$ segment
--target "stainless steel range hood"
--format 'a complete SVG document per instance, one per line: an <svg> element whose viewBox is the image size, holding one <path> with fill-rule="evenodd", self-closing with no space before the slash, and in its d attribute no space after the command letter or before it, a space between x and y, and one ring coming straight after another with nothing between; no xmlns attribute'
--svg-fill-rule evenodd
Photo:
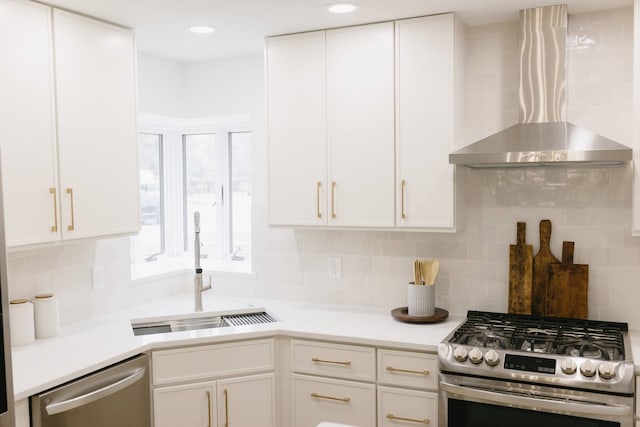
<svg viewBox="0 0 640 427"><path fill-rule="evenodd" d="M450 154L448 162L473 167L511 167L565 165L619 165L632 159L632 149L588 130L566 122L566 63L567 9L566 4L546 7L522 10L520 14L520 77L519 100L519 123Z"/></svg>

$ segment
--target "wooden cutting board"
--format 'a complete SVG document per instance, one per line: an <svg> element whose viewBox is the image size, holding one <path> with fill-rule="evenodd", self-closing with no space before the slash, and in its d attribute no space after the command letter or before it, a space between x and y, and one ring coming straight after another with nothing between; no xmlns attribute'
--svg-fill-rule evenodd
<svg viewBox="0 0 640 427"><path fill-rule="evenodd" d="M563 242L562 259L562 264L549 264L548 269L547 297L546 313L548 316L587 319L588 315L588 276L589 272L588 265L578 264L573 264L574 248L574 242L568 242Z"/></svg>
<svg viewBox="0 0 640 427"><path fill-rule="evenodd" d="M552 226L550 220L542 220L540 223L540 249L533 259L532 297L532 303L531 314L543 317L546 313L547 286L548 276L548 266L551 264L557 264L561 262L552 254L550 247L550 242Z"/></svg>
<svg viewBox="0 0 640 427"><path fill-rule="evenodd" d="M531 314L532 292L533 246L525 244L526 236L526 222L517 222L517 236L515 245L510 245L509 262L509 282L508 305L508 313L521 314Z"/></svg>

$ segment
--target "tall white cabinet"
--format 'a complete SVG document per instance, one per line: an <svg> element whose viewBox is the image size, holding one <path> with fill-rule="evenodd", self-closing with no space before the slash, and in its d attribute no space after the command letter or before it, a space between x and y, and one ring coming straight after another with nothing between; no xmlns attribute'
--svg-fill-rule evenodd
<svg viewBox="0 0 640 427"><path fill-rule="evenodd" d="M0 147L2 154L4 202L7 246L17 246L133 232L139 230L139 215L136 128L135 49L133 33L129 30L25 0L0 0L0 84L3 101L0 107Z"/></svg>
<svg viewBox="0 0 640 427"><path fill-rule="evenodd" d="M19 0L0 0L0 97L0 149L2 169L6 241L8 245L15 245L46 242L58 239L57 181L54 100L54 85L52 69L51 8L37 3Z"/></svg>
<svg viewBox="0 0 640 427"><path fill-rule="evenodd" d="M462 103L455 98L461 96L463 27L452 13L433 16L269 38L266 44L269 132L269 223L275 225L351 228L455 231L455 196L454 167L448 164L448 154L454 150Z"/></svg>
<svg viewBox="0 0 640 427"><path fill-rule="evenodd" d="M274 37L267 40L266 53L269 141L269 217L272 224L302 226L327 225L327 161L326 138L326 70L325 31L319 31L289 36Z"/></svg>
<svg viewBox="0 0 640 427"><path fill-rule="evenodd" d="M394 26L392 21L379 24L352 27L327 31L327 110L329 205L329 224L336 226L393 227L394 223L394 105Z"/></svg>
<svg viewBox="0 0 640 427"><path fill-rule="evenodd" d="M54 9L54 40L60 179L63 226L63 239L69 239L132 232L139 228L139 195L137 161L135 54L134 36L131 31L60 10Z"/></svg>
<svg viewBox="0 0 640 427"><path fill-rule="evenodd" d="M410 228L443 230L455 228L455 190L454 179L455 167L448 162L448 154L455 150L455 143L460 125L462 102L455 103L456 97L461 95L463 48L462 50L463 26L452 13L396 21L396 183L397 192L396 211L396 223L398 228Z"/></svg>

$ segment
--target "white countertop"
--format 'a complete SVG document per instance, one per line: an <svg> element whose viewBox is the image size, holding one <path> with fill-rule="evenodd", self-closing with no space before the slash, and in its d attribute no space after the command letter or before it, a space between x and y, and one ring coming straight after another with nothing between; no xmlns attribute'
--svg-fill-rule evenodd
<svg viewBox="0 0 640 427"><path fill-rule="evenodd" d="M282 301L224 297L204 293L203 298L204 311L217 311L245 308L251 306L264 308L281 321L275 323L249 326L231 327L140 336L134 336L131 327L131 319L187 313L193 313L193 295L186 294L161 300L115 313L103 317L61 328L59 336L47 339L37 339L34 343L12 348L15 401L20 400L145 351L158 348L209 343L280 335L285 336L435 352L439 343L462 321L462 317L450 317L443 322L430 324L411 324L399 322L392 317L389 311L337 306L322 306Z"/></svg>

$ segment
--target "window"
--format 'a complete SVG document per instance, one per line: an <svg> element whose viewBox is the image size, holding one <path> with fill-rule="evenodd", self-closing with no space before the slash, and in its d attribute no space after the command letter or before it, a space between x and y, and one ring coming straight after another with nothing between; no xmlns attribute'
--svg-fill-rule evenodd
<svg viewBox="0 0 640 427"><path fill-rule="evenodd" d="M162 169L163 165L162 156L162 135L142 133L138 137L139 162L141 232L133 240L133 254L134 260L153 259L164 252L164 248L163 191Z"/></svg>
<svg viewBox="0 0 640 427"><path fill-rule="evenodd" d="M202 122L198 121L154 117L149 123L141 123L142 132L139 137L139 150L142 229L138 236L132 239L133 277L151 275L163 265L179 266L184 269L193 267L194 212L199 211L200 217L201 265L206 270L250 273L251 247L251 216L252 188L251 135L245 122L218 123L212 120Z"/></svg>

